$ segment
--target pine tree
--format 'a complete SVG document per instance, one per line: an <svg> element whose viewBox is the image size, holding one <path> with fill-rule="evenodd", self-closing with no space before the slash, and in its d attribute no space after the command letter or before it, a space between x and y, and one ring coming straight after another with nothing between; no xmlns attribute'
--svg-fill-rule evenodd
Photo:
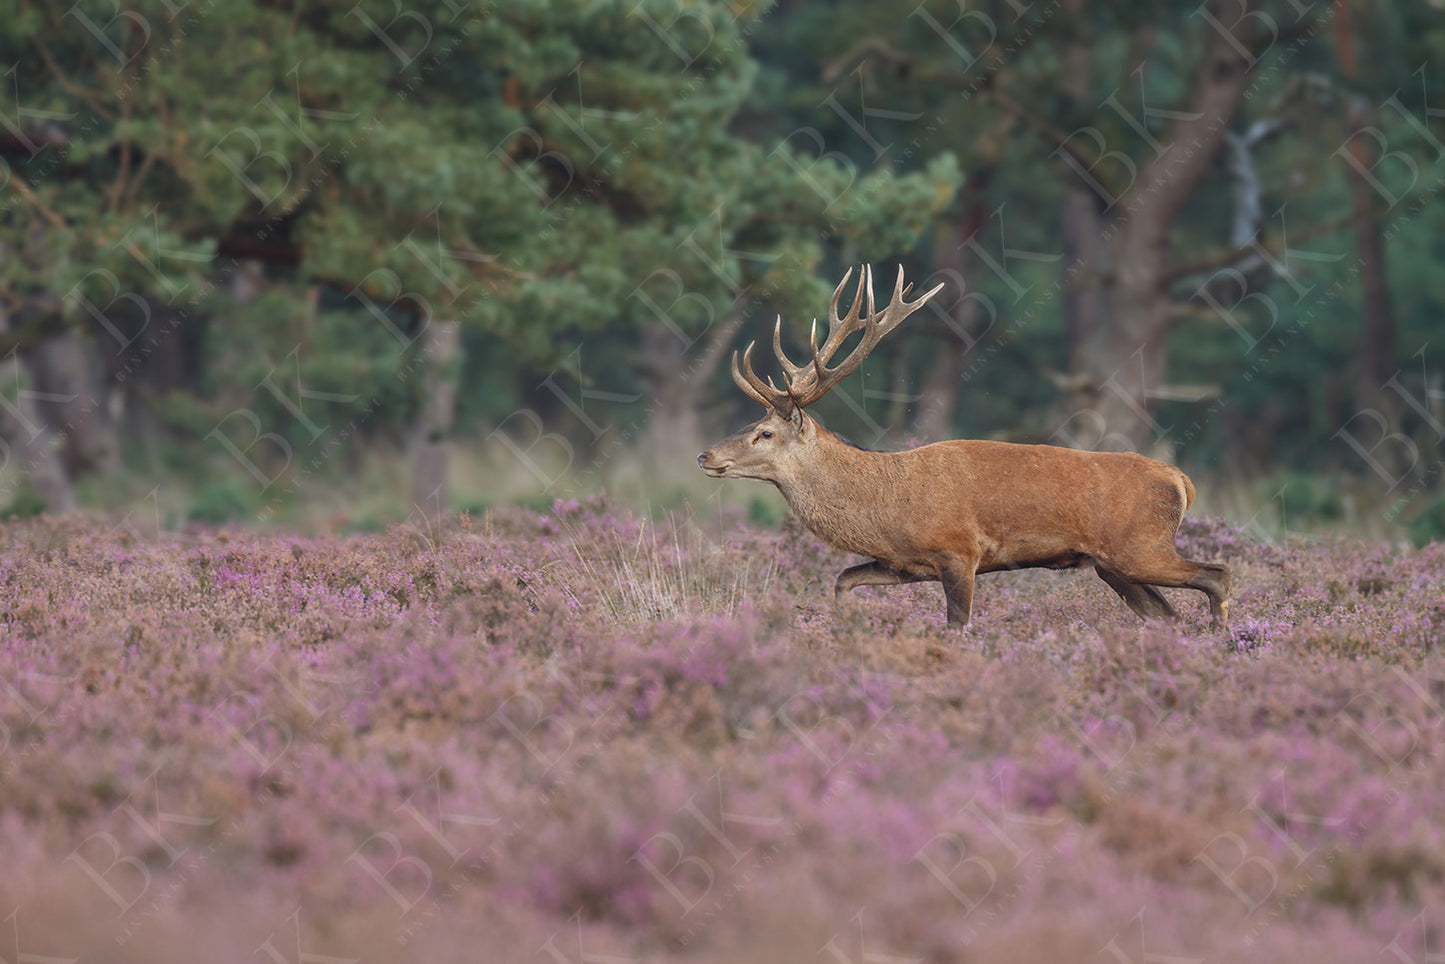
<svg viewBox="0 0 1445 964"><path fill-rule="evenodd" d="M19 113L6 117L3 293L10 343L33 368L39 347L71 342L108 376L102 389L67 388L93 418L112 410L104 398L123 390L132 427L144 411L188 444L205 446L241 484L263 495L297 484L335 451L339 426L408 417L418 466L412 499L427 509L445 506L445 456L468 346L503 353L518 367L554 364L578 338L642 345L661 438L682 438L692 426L669 426L665 416L697 410L697 383L719 363L738 321L758 307L815 312L827 285L812 276L831 237L858 238L862 255L882 258L908 247L957 180L946 161L921 176L853 178L847 167L782 145L752 143L730 127L752 94L755 68L746 40L767 10L713 2L466 4L453 0L219 4L85 0L66 10L26 1L0 49L13 63ZM49 412L51 430L76 418L72 410Z"/></svg>

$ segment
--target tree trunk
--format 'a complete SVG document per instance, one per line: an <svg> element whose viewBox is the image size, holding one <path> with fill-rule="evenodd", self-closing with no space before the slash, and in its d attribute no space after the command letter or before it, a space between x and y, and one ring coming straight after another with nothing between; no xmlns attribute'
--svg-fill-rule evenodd
<svg viewBox="0 0 1445 964"><path fill-rule="evenodd" d="M1108 246L1104 236L1103 201L1093 189L1080 180L1070 180L1064 187L1060 208L1061 239L1063 247L1061 304L1070 371L1084 372L1084 344L1087 337L1102 325L1102 285L1109 272L1104 259ZM1063 58L1065 93L1073 108L1081 113L1091 105L1093 41L1089 33L1087 19L1082 16L1082 0L1065 0L1065 9L1072 20L1071 39L1066 45Z"/></svg>
<svg viewBox="0 0 1445 964"><path fill-rule="evenodd" d="M1361 346L1357 393L1361 407L1373 408L1390 407L1382 388L1396 372L1396 325L1387 284L1384 248L1376 194L1364 175L1379 161L1371 147L1378 147L1372 138L1358 136L1369 127L1369 104L1362 96L1352 95L1347 100L1347 144L1355 163L1347 165L1355 224L1355 235L1363 299L1364 326ZM1342 74L1351 85L1357 84L1359 77L1351 4L1345 0L1335 0L1336 51Z"/></svg>
<svg viewBox="0 0 1445 964"><path fill-rule="evenodd" d="M34 379L36 389L48 398L36 407L61 442L61 455L66 472L71 478L90 472L102 474L114 471L118 467L120 447L116 423L110 413L107 392L102 382L100 360L93 342L71 328L36 346L27 362Z"/></svg>
<svg viewBox="0 0 1445 964"><path fill-rule="evenodd" d="M966 350L960 350L960 340L953 338L945 338L938 359L921 384L919 404L915 415L912 434L921 444L953 437L955 433L953 428L960 383L965 367Z"/></svg>
<svg viewBox="0 0 1445 964"><path fill-rule="evenodd" d="M447 476L452 432L455 420L461 355L461 326L457 320L428 319L419 338L427 374L423 387L423 404L411 431L414 472L411 496L413 505L429 517L441 517L448 508Z"/></svg>
<svg viewBox="0 0 1445 964"><path fill-rule="evenodd" d="M702 397L692 375L686 367L686 344L672 331L663 326L651 325L644 329L642 341L646 368L649 372L652 389L648 427L650 463L660 479L667 481L679 478L692 468L692 460L706 443L702 427Z"/></svg>
<svg viewBox="0 0 1445 964"><path fill-rule="evenodd" d="M739 313L729 317L702 336L701 343L685 341L677 332L663 325L648 325L643 328L642 341L645 368L649 375L652 402L648 426L648 450L655 470L660 478L667 481L690 476L696 471L695 460L698 453L711 440L704 425L703 411L707 399L706 386L730 352L743 320Z"/></svg>
<svg viewBox="0 0 1445 964"><path fill-rule="evenodd" d="M74 511L76 507L73 489L61 458L61 441L47 425L37 404L37 393L29 386L30 376L19 355L13 352L0 360L0 464L19 483L0 495L0 509L11 505L27 489L50 513L61 514ZM0 310L0 331L9 330L9 317Z"/></svg>
<svg viewBox="0 0 1445 964"><path fill-rule="evenodd" d="M1104 259L1109 247L1103 236L1104 222L1099 209L1099 199L1081 184L1072 183L1065 188L1061 204L1061 237L1063 248L1063 270L1061 303L1069 361L1073 371L1082 371L1084 345L1089 335L1103 327L1103 283L1110 270Z"/></svg>
<svg viewBox="0 0 1445 964"><path fill-rule="evenodd" d="M935 261L935 277L940 274L955 284L958 295L947 320L949 330L940 333L940 348L937 360L924 379L913 425L913 433L922 443L951 438L955 435L954 421L968 356L988 329L979 332L979 300L970 296L968 243L984 225L987 215L980 191L983 183L982 175L970 178L966 194L960 193L960 209L954 218L949 240L939 248ZM926 288L934 279L930 278L918 288Z"/></svg>
<svg viewBox="0 0 1445 964"><path fill-rule="evenodd" d="M1085 448L1143 450L1167 444L1168 427L1158 424L1156 389L1162 386L1167 366L1167 334L1172 315L1168 294L1170 236L1177 213L1219 150L1244 95L1253 63L1254 1L1214 0L1204 55L1198 69L1190 111L1179 113L1166 141L1153 141L1153 156L1139 167L1137 176L1114 197L1101 199L1118 214L1107 232L1109 272L1100 282L1101 310L1079 334L1079 348L1070 410L1054 434L1054 441Z"/></svg>
<svg viewBox="0 0 1445 964"><path fill-rule="evenodd" d="M1360 399L1363 406L1385 405L1384 385L1397 372L1396 324L1386 276L1385 255L1381 226L1371 188L1358 176L1351 176L1356 213L1362 214L1356 224L1355 231L1363 299L1364 328L1361 344ZM1352 137L1351 144L1357 144L1360 139Z"/></svg>
<svg viewBox="0 0 1445 964"><path fill-rule="evenodd" d="M1072 411L1055 431L1052 441L1080 448L1117 451L1158 451L1166 442L1167 428L1155 421L1152 390L1162 384L1167 364L1166 338L1169 306L1152 303L1141 286L1111 285L1106 288L1103 313L1107 320L1086 333L1076 356L1081 374L1072 398Z"/></svg>

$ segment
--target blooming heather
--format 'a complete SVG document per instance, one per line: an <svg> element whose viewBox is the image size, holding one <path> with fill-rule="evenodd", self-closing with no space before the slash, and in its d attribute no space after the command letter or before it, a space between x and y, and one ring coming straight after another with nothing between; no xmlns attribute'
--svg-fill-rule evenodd
<svg viewBox="0 0 1445 964"><path fill-rule="evenodd" d="M0 958L125 962L208 961L1057 961L1061 960L1424 961L1445 928L1445 664L1437 650L1445 619L1445 545L1407 549L1355 540L1262 542L1220 521L1187 522L1179 538L1186 556L1227 561L1236 569L1235 625L1216 634L1196 593L1173 593L1181 624L1140 624L1092 574L1031 571L981 577L971 627L947 629L936 584L864 590L831 611L831 575L848 562L795 526L763 532L731 519L647 522L591 501L377 535L309 537L207 531L150 538L80 520L9 522L0 543Z"/></svg>

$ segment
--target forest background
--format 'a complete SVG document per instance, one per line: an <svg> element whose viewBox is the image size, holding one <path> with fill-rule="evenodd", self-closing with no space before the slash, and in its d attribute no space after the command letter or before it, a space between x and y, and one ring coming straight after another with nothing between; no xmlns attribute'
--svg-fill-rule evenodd
<svg viewBox="0 0 1445 964"><path fill-rule="evenodd" d="M0 43L0 505L10 515L94 508L148 529L194 522L370 526L406 516L609 492L639 506L738 501L764 522L781 511L770 490L707 481L691 463L700 447L760 414L728 380L730 352L756 337L764 346L776 315L795 355L848 265L870 261L887 287L899 263L919 289L943 281L946 289L876 352L865 370L816 407L825 424L870 448L965 435L1146 452L1178 462L1200 482L1204 509L1267 531L1335 525L1423 540L1445 536L1445 375L1440 318L1445 136L1445 25L1440 2L1015 0L871 2L591 2L82 0L71 5L10 0Z"/></svg>

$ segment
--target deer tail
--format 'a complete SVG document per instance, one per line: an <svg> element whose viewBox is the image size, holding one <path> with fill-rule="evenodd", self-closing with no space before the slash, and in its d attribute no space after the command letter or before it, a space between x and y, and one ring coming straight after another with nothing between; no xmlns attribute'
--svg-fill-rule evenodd
<svg viewBox="0 0 1445 964"><path fill-rule="evenodd" d="M1195 498L1196 492L1194 485L1187 475L1180 470L1178 474L1181 485L1181 492L1183 496L1183 509L1186 510L1191 506Z"/></svg>

